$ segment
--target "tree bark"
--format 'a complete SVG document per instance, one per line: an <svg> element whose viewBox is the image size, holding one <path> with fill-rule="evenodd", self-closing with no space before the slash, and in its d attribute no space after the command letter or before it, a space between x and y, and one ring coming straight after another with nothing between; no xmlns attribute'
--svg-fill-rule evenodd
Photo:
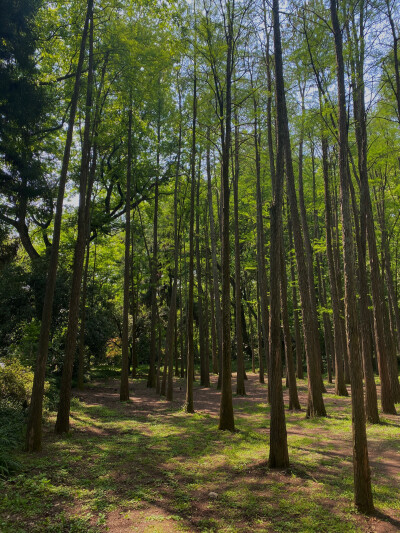
<svg viewBox="0 0 400 533"><path fill-rule="evenodd" d="M64 151L57 197L52 243L43 308L41 326L32 392L26 432L26 450L30 452L41 450L42 441L42 413L45 375L49 344L49 338L52 316L54 293L57 273L61 227L63 203L69 165L76 111L79 97L79 92L89 24L93 7L93 0L88 0L86 17L81 40L79 56L70 108L66 141Z"/></svg>
<svg viewBox="0 0 400 533"><path fill-rule="evenodd" d="M271 240L270 257L270 329L269 333L270 353L270 373L269 382L271 407L270 412L270 441L269 464L270 468L288 468L289 462L282 385L281 338L280 315L280 298L286 296L282 292L282 207L283 194L285 135L285 115L286 109L283 74L283 70L278 0L273 0L274 49L275 65L275 79L277 122L277 139L276 169L273 185L273 200L270 210L270 236Z"/></svg>
<svg viewBox="0 0 400 533"><path fill-rule="evenodd" d="M337 13L336 0L330 0L331 19L335 42L337 83L338 87L338 122L340 192L345 286L345 309L347 348L349 356L350 368L352 411L354 484L355 498L355 505L360 512L369 513L374 510L372 495L366 431L360 350L359 335L357 320L354 262L354 248L350 205L348 165L347 123L342 42L342 35Z"/></svg>
<svg viewBox="0 0 400 533"><path fill-rule="evenodd" d="M235 115L235 147L234 170L233 182L234 196L234 234L235 242L235 303L236 337L236 342L237 348L236 352L237 360L237 384L236 391L237 395L245 395L245 386L244 377L245 373L243 347L242 313L241 294L241 284L240 273L241 269L240 258L239 227L239 201L238 197L239 167L239 130L238 117Z"/></svg>

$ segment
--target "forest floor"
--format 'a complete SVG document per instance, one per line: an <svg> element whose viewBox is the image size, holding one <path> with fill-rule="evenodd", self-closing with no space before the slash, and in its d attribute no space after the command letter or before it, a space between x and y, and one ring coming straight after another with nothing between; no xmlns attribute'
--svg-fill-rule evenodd
<svg viewBox="0 0 400 533"><path fill-rule="evenodd" d="M62 439L53 435L54 413L48 414L45 426L43 452L34 455L18 454L23 471L7 481L0 481L0 529L2 533L83 532L209 532L376 532L387 533L400 531L400 417L381 416L382 425L368 425L368 437L374 500L377 511L371 518L357 514L353 505L351 418L350 398L335 397L333 386L328 384L325 399L328 417L310 420L305 419L305 412L286 412L290 465L286 471L269 470L267 465L269 442L269 408L266 402L266 386L259 383L256 375L248 372L247 397L234 397L236 433L218 431L219 397L214 378L211 389L195 386L194 399L196 413L190 416L183 411L184 387L182 380L176 380L173 403L167 402L148 389L143 378L131 382L131 400L120 404L118 379L111 378L94 381L83 391L73 391L70 433ZM307 397L306 381L298 380L300 400L304 410ZM284 402L288 403L287 389Z"/></svg>

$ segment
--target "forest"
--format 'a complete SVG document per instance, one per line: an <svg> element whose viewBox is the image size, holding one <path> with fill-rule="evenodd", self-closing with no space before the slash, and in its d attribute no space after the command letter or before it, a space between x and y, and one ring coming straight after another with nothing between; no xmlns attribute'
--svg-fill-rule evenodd
<svg viewBox="0 0 400 533"><path fill-rule="evenodd" d="M0 531L5 533L78 532L394 532L400 530L400 305L400 6L398 0L66 0L0 0Z"/></svg>

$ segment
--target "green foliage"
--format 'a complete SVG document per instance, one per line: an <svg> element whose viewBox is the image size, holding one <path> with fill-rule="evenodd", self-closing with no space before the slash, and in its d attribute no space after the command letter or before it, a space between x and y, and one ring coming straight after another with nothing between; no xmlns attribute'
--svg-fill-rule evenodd
<svg viewBox="0 0 400 533"><path fill-rule="evenodd" d="M7 477L18 471L21 465L14 455L16 450L19 448L22 442L23 434L24 415L21 408L18 408L0 399L0 477Z"/></svg>
<svg viewBox="0 0 400 533"><path fill-rule="evenodd" d="M7 477L20 469L20 464L15 458L15 452L22 444L24 417L25 410L29 401L33 382L33 373L30 368L25 367L16 359L9 359L0 362L0 477Z"/></svg>
<svg viewBox="0 0 400 533"><path fill-rule="evenodd" d="M33 383L33 373L31 368L23 366L20 361L14 358L14 359L3 360L0 364L0 402L21 407L24 403L26 406L29 402Z"/></svg>

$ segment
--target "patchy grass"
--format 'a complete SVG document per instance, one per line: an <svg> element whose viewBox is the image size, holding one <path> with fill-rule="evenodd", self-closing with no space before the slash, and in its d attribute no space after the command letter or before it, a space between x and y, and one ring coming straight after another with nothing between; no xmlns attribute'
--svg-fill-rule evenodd
<svg viewBox="0 0 400 533"><path fill-rule="evenodd" d="M43 453L31 455L18 454L24 469L20 474L0 483L0 531L10 533L134 531L145 532L195 531L212 532L314 532L399 531L400 525L399 419L395 417L382 417L383 425L368 427L368 433L375 506L380 513L369 519L356 513L352 501L351 400L334 396L332 386L327 384L328 392L325 397L329 417L306 420L304 412L286 413L291 467L285 471L269 470L267 466L269 443L269 408L266 402L266 389L251 373L246 384L248 396L234 398L237 433L218 432L219 393L214 389L195 388L195 415L188 415L182 409L184 397L182 381L176 380L175 402L169 403L156 397L154 391L147 391L144 379L135 380L130 402L120 404L118 394L118 381L100 374L101 380L90 384L84 392L77 392L72 402L71 432L61 439L53 435L54 414L46 418ZM300 399L305 403L306 383L302 380L299 384Z"/></svg>

